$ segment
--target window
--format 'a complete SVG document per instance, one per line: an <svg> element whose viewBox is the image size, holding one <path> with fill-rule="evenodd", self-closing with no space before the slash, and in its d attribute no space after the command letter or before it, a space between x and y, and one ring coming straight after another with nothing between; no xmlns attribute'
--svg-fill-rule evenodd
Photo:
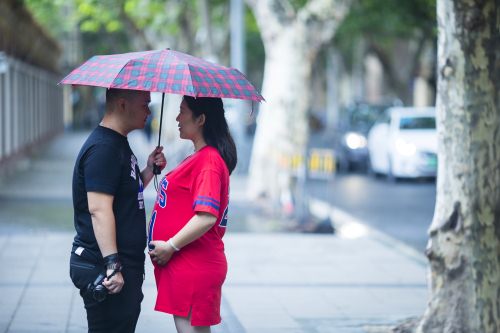
<svg viewBox="0 0 500 333"><path fill-rule="evenodd" d="M435 117L404 117L400 119L400 129L404 130L423 129L435 129L436 127Z"/></svg>

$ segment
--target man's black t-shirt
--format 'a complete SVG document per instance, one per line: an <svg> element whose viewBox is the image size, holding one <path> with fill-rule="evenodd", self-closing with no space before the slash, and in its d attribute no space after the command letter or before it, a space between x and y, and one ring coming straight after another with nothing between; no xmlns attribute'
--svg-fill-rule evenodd
<svg viewBox="0 0 500 333"><path fill-rule="evenodd" d="M145 258L144 251L146 243L145 212L143 194L143 184L137 161L129 145L126 137L108 128L98 126L91 134L83 146L77 158L73 175L73 193L74 221L76 232L73 245L77 247L82 247L98 260L102 260L102 255L99 249L94 233L88 206L87 192L97 192L109 194L114 197L113 205L116 227L116 237L118 252L123 264L129 266L143 267Z"/></svg>

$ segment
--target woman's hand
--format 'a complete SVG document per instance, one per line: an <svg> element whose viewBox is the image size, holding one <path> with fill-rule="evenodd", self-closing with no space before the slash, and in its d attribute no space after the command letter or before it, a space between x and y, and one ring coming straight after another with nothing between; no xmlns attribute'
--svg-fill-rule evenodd
<svg viewBox="0 0 500 333"><path fill-rule="evenodd" d="M148 244L153 245L153 247L148 253L152 261L160 266L162 266L166 265L169 260L170 260L172 256L176 251L165 241L152 241Z"/></svg>

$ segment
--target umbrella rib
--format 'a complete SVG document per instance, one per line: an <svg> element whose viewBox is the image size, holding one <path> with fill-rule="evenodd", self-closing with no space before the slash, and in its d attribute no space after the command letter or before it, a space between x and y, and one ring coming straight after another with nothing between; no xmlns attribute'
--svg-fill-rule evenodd
<svg viewBox="0 0 500 333"><path fill-rule="evenodd" d="M197 97L198 96L198 92L196 87L194 86L193 82L192 73L191 75L192 69L191 67L192 65L188 63L187 65L188 71L188 84L192 87L193 91L193 97Z"/></svg>
<svg viewBox="0 0 500 333"><path fill-rule="evenodd" d="M110 89L114 83L115 85L115 82L126 69L128 65L132 62L138 61L139 62L143 62L145 61L147 56L151 55L155 51L146 51L144 52L131 52L133 53L130 53L135 55L140 54L140 56L136 57L131 57L127 60L118 73L112 81L109 87Z"/></svg>

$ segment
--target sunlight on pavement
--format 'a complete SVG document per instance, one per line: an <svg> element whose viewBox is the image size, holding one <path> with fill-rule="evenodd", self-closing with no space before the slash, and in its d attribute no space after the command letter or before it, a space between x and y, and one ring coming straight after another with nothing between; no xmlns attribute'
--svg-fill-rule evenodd
<svg viewBox="0 0 500 333"><path fill-rule="evenodd" d="M369 230L364 224L359 222L349 214L337 208L331 206L326 202L319 200L311 200L310 205L311 213L316 216L323 219L325 218L329 218L335 230L336 236L347 239L355 239L367 236Z"/></svg>
<svg viewBox="0 0 500 333"><path fill-rule="evenodd" d="M367 228L363 225L355 222L351 223L348 223L339 227L338 234L339 237L349 239L353 239L360 238L366 236L367 232Z"/></svg>

